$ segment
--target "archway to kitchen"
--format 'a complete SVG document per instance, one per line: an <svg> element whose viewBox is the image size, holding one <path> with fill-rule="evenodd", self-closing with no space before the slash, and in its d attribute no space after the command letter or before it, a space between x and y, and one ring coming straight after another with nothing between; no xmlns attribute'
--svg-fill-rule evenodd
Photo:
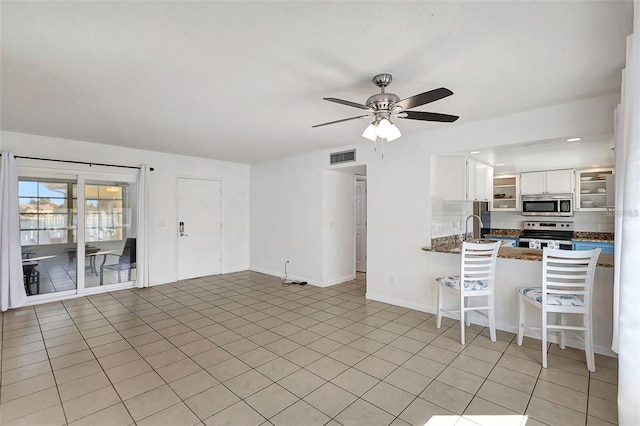
<svg viewBox="0 0 640 426"><path fill-rule="evenodd" d="M324 171L323 180L323 229L323 254L324 259L323 273L324 277L323 281L325 286L336 284L354 279L358 273L364 273L367 269L367 230L366 165L335 168Z"/></svg>

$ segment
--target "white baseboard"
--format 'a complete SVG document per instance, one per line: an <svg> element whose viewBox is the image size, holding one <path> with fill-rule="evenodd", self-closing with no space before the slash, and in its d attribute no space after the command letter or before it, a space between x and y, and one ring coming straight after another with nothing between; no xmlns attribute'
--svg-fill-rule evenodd
<svg viewBox="0 0 640 426"><path fill-rule="evenodd" d="M323 282L325 283L321 286L323 287L327 287L343 283L349 281L354 280L356 276L355 273L347 276L342 277L329 281Z"/></svg>
<svg viewBox="0 0 640 426"><path fill-rule="evenodd" d="M435 314L436 309L435 306L431 306L419 303L412 301L408 301L404 299L391 298L377 294L367 291L365 295L366 299L368 299L386 303L411 309L432 314Z"/></svg>
<svg viewBox="0 0 640 426"><path fill-rule="evenodd" d="M309 284L320 287L327 287L339 284L348 281L355 279L356 276L355 273L347 276L341 277L330 281L324 282L320 282L306 277L288 274L287 277L287 281L296 281L301 282L305 281ZM283 276L282 272L279 272L271 270L256 267L252 267L248 270L282 278Z"/></svg>
<svg viewBox="0 0 640 426"><path fill-rule="evenodd" d="M287 281L297 281L301 282L305 281L309 284L316 286L323 287L323 284L305 277L288 274L287 277ZM252 271L281 278L283 278L283 273L275 271L256 267L250 267L249 270Z"/></svg>
<svg viewBox="0 0 640 426"><path fill-rule="evenodd" d="M365 296L368 299L382 302L415 310L432 314L436 314L436 307L402 299L398 299L367 292ZM610 347L594 344L594 352L606 356L617 358L617 354L612 351ZM510 333L517 334L517 327L496 323L496 329ZM579 349L584 349L583 341L567 338L567 346ZM488 327L488 321L481 316L477 316L472 323ZM559 344L558 336L551 334L547 337L549 342ZM530 332L526 331L525 336L540 340L540 335L533 334Z"/></svg>

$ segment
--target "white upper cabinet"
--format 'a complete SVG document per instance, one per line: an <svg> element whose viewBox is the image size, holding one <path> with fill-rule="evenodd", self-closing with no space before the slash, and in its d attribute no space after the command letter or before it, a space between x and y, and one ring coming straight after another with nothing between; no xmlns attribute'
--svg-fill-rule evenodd
<svg viewBox="0 0 640 426"><path fill-rule="evenodd" d="M574 193L574 183L575 177L573 170L556 170L552 171L546 171L546 181L547 193Z"/></svg>
<svg viewBox="0 0 640 426"><path fill-rule="evenodd" d="M613 168L599 168L591 169L577 170L578 186L579 191L576 191L576 203L575 210L592 211L604 211L609 208L613 208L615 204L615 190L613 178Z"/></svg>
<svg viewBox="0 0 640 426"><path fill-rule="evenodd" d="M519 175L500 175L493 178L493 201L490 205L490 210L517 211L521 209L520 202L520 194Z"/></svg>
<svg viewBox="0 0 640 426"><path fill-rule="evenodd" d="M573 170L553 170L555 171L535 172L522 173L520 176L520 191L521 195L534 194L574 193L574 174Z"/></svg>
<svg viewBox="0 0 640 426"><path fill-rule="evenodd" d="M467 185L466 178L467 175L465 157L443 156L433 156L431 163L432 167L431 178L431 196L440 197L444 200L457 201L466 199L466 189Z"/></svg>
<svg viewBox="0 0 640 426"><path fill-rule="evenodd" d="M520 192L522 195L531 194L542 194L546 191L545 182L545 178L546 172L531 172L529 173L522 173L520 176Z"/></svg>
<svg viewBox="0 0 640 426"><path fill-rule="evenodd" d="M465 200L476 201L490 201L493 196L493 168L487 165L472 159L467 159L466 162L467 183L466 188L466 195Z"/></svg>
<svg viewBox="0 0 640 426"><path fill-rule="evenodd" d="M490 201L493 196L493 168L489 166L464 157L447 156L433 156L432 161L431 188L431 195L441 197L445 200L451 200Z"/></svg>

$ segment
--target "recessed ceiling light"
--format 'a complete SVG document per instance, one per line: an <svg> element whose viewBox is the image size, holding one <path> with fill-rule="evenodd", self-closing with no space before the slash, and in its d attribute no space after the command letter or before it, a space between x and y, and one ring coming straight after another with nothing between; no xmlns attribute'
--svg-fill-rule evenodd
<svg viewBox="0 0 640 426"><path fill-rule="evenodd" d="M576 142L582 140L582 138L580 137L572 137L574 138L569 138L565 140L568 142Z"/></svg>
<svg viewBox="0 0 640 426"><path fill-rule="evenodd" d="M504 166L504 163L496 163L495 166Z"/></svg>
<svg viewBox="0 0 640 426"><path fill-rule="evenodd" d="M481 152L479 151L471 151L470 154L478 154Z"/></svg>

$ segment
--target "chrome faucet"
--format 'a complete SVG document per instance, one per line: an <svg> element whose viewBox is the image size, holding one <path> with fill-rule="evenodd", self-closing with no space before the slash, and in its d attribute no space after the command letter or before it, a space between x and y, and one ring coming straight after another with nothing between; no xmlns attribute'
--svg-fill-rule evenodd
<svg viewBox="0 0 640 426"><path fill-rule="evenodd" d="M484 227L481 219L479 215L472 214L467 217L465 221L465 230L463 238L463 241L467 241L468 226L468 222L470 218L477 218L479 223L480 228Z"/></svg>

